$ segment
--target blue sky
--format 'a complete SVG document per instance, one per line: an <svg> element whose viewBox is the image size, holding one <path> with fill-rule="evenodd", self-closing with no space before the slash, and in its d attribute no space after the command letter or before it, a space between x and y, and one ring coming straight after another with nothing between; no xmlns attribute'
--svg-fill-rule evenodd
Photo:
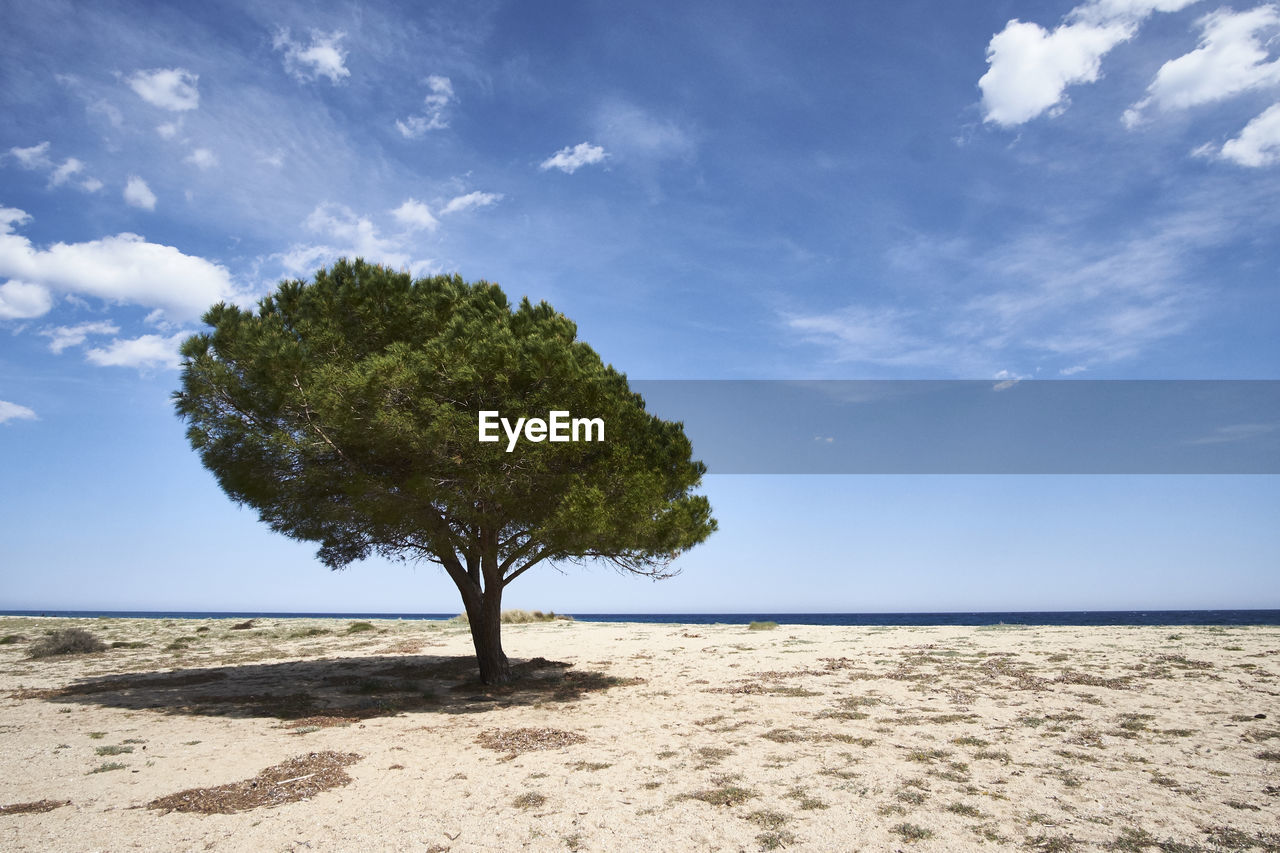
<svg viewBox="0 0 1280 853"><path fill-rule="evenodd" d="M167 396L176 386L176 346L215 300L251 303L278 282L348 255L501 283L509 293L551 301L609 361L635 378L1280 379L1280 58L1280 4L1098 0L1072 3L747 4L743 3L10 4L0 39L0 555L0 607L456 610L456 592L435 570L371 562L337 575L227 501L187 447ZM838 610L1280 606L1280 486L1270 477L722 477L706 481L723 530L684 560L681 577L656 586L598 569L532 573L507 591L512 604L580 611L763 609Z"/></svg>

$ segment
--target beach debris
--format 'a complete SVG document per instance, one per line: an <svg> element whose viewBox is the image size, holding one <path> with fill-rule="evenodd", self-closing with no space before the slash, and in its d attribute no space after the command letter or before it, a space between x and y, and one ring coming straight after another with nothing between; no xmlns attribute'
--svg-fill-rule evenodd
<svg viewBox="0 0 1280 853"><path fill-rule="evenodd" d="M48 812L70 804L71 800L59 800L44 799L37 801L0 806L0 815L40 813Z"/></svg>
<svg viewBox="0 0 1280 853"><path fill-rule="evenodd" d="M548 728L518 728L514 729L493 729L482 732L477 736L477 742L486 748L497 751L515 754L522 752L556 749L586 741L586 737L578 733Z"/></svg>
<svg viewBox="0 0 1280 853"><path fill-rule="evenodd" d="M321 792L349 784L353 779L342 769L364 758L360 754L325 751L308 753L264 769L251 779L207 788L192 788L152 800L146 807L168 813L174 811L210 814L231 814L266 806L275 806L307 799Z"/></svg>
<svg viewBox="0 0 1280 853"><path fill-rule="evenodd" d="M345 726L360 722L361 718L352 716L320 715L296 719L284 724L284 728L295 729L308 728L312 730L338 726Z"/></svg>

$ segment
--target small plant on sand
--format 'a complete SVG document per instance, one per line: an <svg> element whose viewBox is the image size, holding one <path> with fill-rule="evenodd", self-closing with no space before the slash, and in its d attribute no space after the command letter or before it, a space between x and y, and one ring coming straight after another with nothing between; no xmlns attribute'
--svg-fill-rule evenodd
<svg viewBox="0 0 1280 853"><path fill-rule="evenodd" d="M773 630L778 628L778 623L774 621L751 621L748 626L748 630L756 631Z"/></svg>
<svg viewBox="0 0 1280 853"><path fill-rule="evenodd" d="M106 649L105 644L95 636L84 629L72 628L52 631L46 636L34 642L28 652L29 658L41 658L55 656L101 652Z"/></svg>
<svg viewBox="0 0 1280 853"><path fill-rule="evenodd" d="M754 791L727 783L723 783L714 788L705 789L687 794L686 798L695 799L712 805L723 806L731 806L738 805L756 796Z"/></svg>
<svg viewBox="0 0 1280 853"><path fill-rule="evenodd" d="M100 756L108 756L133 753L133 746L125 746L109 745L96 748L95 753Z"/></svg>
<svg viewBox="0 0 1280 853"><path fill-rule="evenodd" d="M0 645L6 645L24 642L28 639L24 636L19 634L10 634L0 637Z"/></svg>
<svg viewBox="0 0 1280 853"><path fill-rule="evenodd" d="M514 806L523 810L540 807L545 804L547 800L546 796L540 793L531 791L520 795L513 800Z"/></svg>
<svg viewBox="0 0 1280 853"><path fill-rule="evenodd" d="M912 842L926 839L932 837L933 833L931 830L914 824L904 822L896 825L890 831L899 836L905 841Z"/></svg>
<svg viewBox="0 0 1280 853"><path fill-rule="evenodd" d="M375 629L371 622L359 621L357 622L352 622L348 627L346 633L351 634L373 631Z"/></svg>
<svg viewBox="0 0 1280 853"><path fill-rule="evenodd" d="M760 810L745 816L745 819L766 830L755 837L763 850L772 850L793 845L797 840L794 834L786 829L785 825L789 817L783 813L767 810Z"/></svg>
<svg viewBox="0 0 1280 853"><path fill-rule="evenodd" d="M1129 853L1143 853L1151 847L1160 846L1155 837L1145 830L1126 827L1121 830L1120 836L1107 844L1107 849Z"/></svg>
<svg viewBox="0 0 1280 853"><path fill-rule="evenodd" d="M968 817L979 818L983 815L979 809L971 805L960 802L956 802L948 805L946 811Z"/></svg>
<svg viewBox="0 0 1280 853"><path fill-rule="evenodd" d="M126 769L126 765L116 762L106 762L88 772L90 774L94 774L122 769Z"/></svg>

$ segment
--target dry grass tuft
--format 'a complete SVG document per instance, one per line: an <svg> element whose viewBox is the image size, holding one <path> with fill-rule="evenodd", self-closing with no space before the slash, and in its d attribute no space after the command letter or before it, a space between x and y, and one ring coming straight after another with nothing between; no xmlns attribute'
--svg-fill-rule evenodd
<svg viewBox="0 0 1280 853"><path fill-rule="evenodd" d="M517 728L502 730L487 730L477 735L477 742L486 748L497 751L515 754L522 752L557 749L584 742L587 738L579 733L546 728Z"/></svg>
<svg viewBox="0 0 1280 853"><path fill-rule="evenodd" d="M297 757L267 768L251 779L208 788L194 788L156 799L147 804L147 808L162 810L167 813L174 811L208 814L231 814L265 806L274 806L303 800L330 789L347 785L352 779L343 769L362 759L359 754L325 751Z"/></svg>

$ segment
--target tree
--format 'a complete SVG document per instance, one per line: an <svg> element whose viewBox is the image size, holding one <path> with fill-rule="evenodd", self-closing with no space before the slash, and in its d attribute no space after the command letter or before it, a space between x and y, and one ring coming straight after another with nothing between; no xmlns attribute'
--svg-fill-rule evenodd
<svg viewBox="0 0 1280 853"><path fill-rule="evenodd" d="M624 571L656 578L668 577L674 556L705 540L717 527L706 498L692 493L705 473L679 423L666 422L645 411L643 399L576 334L576 325L547 304L523 300L514 310L498 285L443 275L418 279L369 263L343 260L310 281L286 280L253 311L218 303L203 316L213 332L193 335L182 346L181 389L173 397L191 444L231 500L253 507L272 529L296 539L319 543L318 558L335 571L372 554L439 563L458 588L468 617L482 682L499 684L512 676L500 639L502 593L507 585L536 565L605 560ZM559 442L479 442L479 412L495 411L513 423L519 417L546 417L553 410L604 420L604 441Z"/></svg>

